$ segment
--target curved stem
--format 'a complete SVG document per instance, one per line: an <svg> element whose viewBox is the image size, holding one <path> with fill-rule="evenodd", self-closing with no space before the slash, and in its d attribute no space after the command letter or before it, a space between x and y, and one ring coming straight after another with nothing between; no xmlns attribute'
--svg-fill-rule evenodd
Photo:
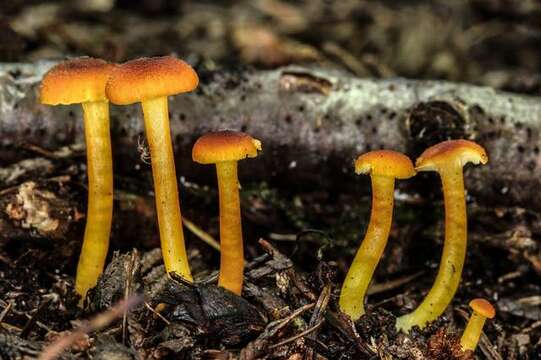
<svg viewBox="0 0 541 360"><path fill-rule="evenodd" d="M459 284L465 259L467 244L467 220L462 167L458 165L452 165L439 171L443 187L445 211L445 237L443 251L437 276L431 289L422 302L413 312L397 319L397 326L399 330L407 331L416 325L422 328L429 322L434 320L442 314L454 296Z"/></svg>
<svg viewBox="0 0 541 360"><path fill-rule="evenodd" d="M216 163L219 192L220 222L220 244L221 250L220 269L218 285L227 289L238 295L241 295L243 280L244 260L240 205L239 192L239 185L237 173L237 161L228 161Z"/></svg>
<svg viewBox="0 0 541 360"><path fill-rule="evenodd" d="M83 243L78 264L75 287L77 292L84 298L88 290L96 285L98 278L102 273L108 250L113 208L113 175L108 102L95 102L83 103L84 123L87 158L88 190L88 199L87 218Z"/></svg>
<svg viewBox="0 0 541 360"><path fill-rule="evenodd" d="M381 176L372 176L372 207L369 225L363 241L349 269L340 294L339 304L342 311L350 316L353 320L357 320L365 313L364 304L364 297L371 280L374 272L383 252L387 242L392 220L394 201L394 178Z"/></svg>
<svg viewBox="0 0 541 360"><path fill-rule="evenodd" d="M166 272L175 272L190 282L192 279L185 247L181 218L177 181L169 123L167 97L161 97L141 102L144 115L145 128L150 150L155 192L155 197L162 251Z"/></svg>
<svg viewBox="0 0 541 360"><path fill-rule="evenodd" d="M461 338L460 342L463 350L475 350L479 341L486 318L475 312L474 311L469 320Z"/></svg>

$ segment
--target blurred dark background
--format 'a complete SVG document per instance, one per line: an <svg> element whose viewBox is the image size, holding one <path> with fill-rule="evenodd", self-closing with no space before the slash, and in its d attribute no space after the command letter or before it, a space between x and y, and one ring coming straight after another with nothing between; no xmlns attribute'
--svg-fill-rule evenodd
<svg viewBox="0 0 541 360"><path fill-rule="evenodd" d="M202 69L237 68L242 65L267 68L293 63L314 63L341 68L362 77L385 77L402 76L412 78L452 80L484 85L517 92L535 94L541 94L541 2L532 0L510 0L362 1L354 0L332 1L316 0L296 1L274 0L221 1L125 0L69 0L49 1L27 0L2 0L0 4L0 62L30 62L43 59L61 59L67 56L88 55L119 62L135 57L174 53Z"/></svg>

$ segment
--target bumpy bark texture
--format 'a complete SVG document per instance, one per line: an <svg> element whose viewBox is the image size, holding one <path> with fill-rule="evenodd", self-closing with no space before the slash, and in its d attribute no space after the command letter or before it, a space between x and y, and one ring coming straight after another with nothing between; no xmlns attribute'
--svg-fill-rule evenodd
<svg viewBox="0 0 541 360"><path fill-rule="evenodd" d="M480 142L487 150L490 157L489 165L466 172L466 184L470 194L486 204L513 205L541 209L541 192L532 191L541 185L540 131L541 123L541 99L498 92L490 88L436 81L416 81L400 79L382 80L359 79L337 71L298 67L289 67L268 71L217 72L201 75L201 84L195 93L170 98L171 120L178 174L189 179L215 179L210 169L191 162L191 148L196 138L206 131L227 128L245 131L262 140L264 152L259 158L240 167L241 178L256 180L266 179L277 185L300 186L304 188L329 188L338 186L347 191L359 180L353 176L352 161L357 154L373 149L386 148L402 151L414 158L428 146L445 139L465 138ZM0 66L0 165L5 166L21 160L20 145L31 144L53 150L64 145L83 142L82 119L79 107L51 107L38 105L37 92L41 76L53 63L5 64ZM137 106L117 107L112 106L112 133L116 173L130 177L145 176L150 187L149 166L142 166L139 142L144 138L141 108ZM403 185L424 190L424 175ZM430 183L438 184L430 177Z"/></svg>

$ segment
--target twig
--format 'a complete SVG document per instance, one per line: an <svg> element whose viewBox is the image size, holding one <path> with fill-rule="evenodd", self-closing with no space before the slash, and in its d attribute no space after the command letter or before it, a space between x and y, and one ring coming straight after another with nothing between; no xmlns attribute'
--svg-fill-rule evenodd
<svg viewBox="0 0 541 360"><path fill-rule="evenodd" d="M152 306L146 302L144 302L145 307L153 313L162 320L168 325L170 325L171 322L164 317L161 313L152 308Z"/></svg>
<svg viewBox="0 0 541 360"><path fill-rule="evenodd" d="M182 221L185 226L189 230L200 239L216 250L220 252L220 245L211 235L206 232L189 220L187 219L183 216Z"/></svg>
<svg viewBox="0 0 541 360"><path fill-rule="evenodd" d="M423 274L423 270L414 274L407 276L402 277L394 280L388 281L384 283L376 284L370 286L367 291L367 295L372 295L380 293L394 289L410 282Z"/></svg>
<svg viewBox="0 0 541 360"><path fill-rule="evenodd" d="M300 333L290 338L273 345L269 346L269 350L271 350L292 342L296 341L296 340L305 336L311 333L316 330L323 324L324 320L321 320L315 325Z"/></svg>
<svg viewBox="0 0 541 360"><path fill-rule="evenodd" d="M12 306L12 303L10 302L6 302L7 304L4 309L0 314L0 325L7 314L8 314Z"/></svg>
<svg viewBox="0 0 541 360"><path fill-rule="evenodd" d="M52 298L46 298L38 307L36 311L32 317L27 321L21 332L20 337L24 339L26 339L30 333L30 332L36 323L38 319L43 313L46 309L47 310L52 300Z"/></svg>
<svg viewBox="0 0 541 360"><path fill-rule="evenodd" d="M319 297L309 323L308 325L311 327L315 326L316 324L320 324L324 321L324 317L329 301L331 297L331 285L327 284L323 289ZM313 349L309 348L306 353L306 359L309 360L313 359ZM316 341L317 332L313 332L309 337L310 340Z"/></svg>
<svg viewBox="0 0 541 360"><path fill-rule="evenodd" d="M132 252L129 262L124 264L125 265L126 281L124 296L124 301L128 300L131 294L130 293L133 280L133 272L135 267L135 263L138 258L138 252L135 248ZM122 320L122 343L124 344L126 343L127 329L127 317L128 309L125 307Z"/></svg>
<svg viewBox="0 0 541 360"><path fill-rule="evenodd" d="M61 337L45 348L38 358L38 360L52 360L56 358L68 347L88 333L102 329L119 317L125 312L137 305L142 301L142 295L136 295L126 300L123 300L105 312L99 314L84 325L83 325L78 329Z"/></svg>

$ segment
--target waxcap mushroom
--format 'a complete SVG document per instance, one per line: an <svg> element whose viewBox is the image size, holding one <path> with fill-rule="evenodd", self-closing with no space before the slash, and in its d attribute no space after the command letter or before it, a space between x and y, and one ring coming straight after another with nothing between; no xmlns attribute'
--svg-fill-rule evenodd
<svg viewBox="0 0 541 360"><path fill-rule="evenodd" d="M438 168L440 163L444 162L448 162L450 158L454 158L456 161L460 161L460 165L463 166L470 162L474 164L486 164L488 161L488 157L483 147L471 141L461 139L459 140L450 140L442 142L428 148L420 155L416 161L416 171L434 171Z"/></svg>
<svg viewBox="0 0 541 360"><path fill-rule="evenodd" d="M103 60L87 57L80 57L63 62L55 66L44 75L40 90L40 103L50 105L67 105L79 103L101 101L108 102L105 92L105 86L109 76L115 66Z"/></svg>
<svg viewBox="0 0 541 360"><path fill-rule="evenodd" d="M112 74L107 83L106 90L107 96L112 103L120 105L126 105L154 98L163 97L191 91L195 89L199 82L198 75L190 65L183 61L171 56L162 56L164 57L142 58L129 61L123 64Z"/></svg>
<svg viewBox="0 0 541 360"><path fill-rule="evenodd" d="M206 133L198 139L194 145L192 153L192 157L194 161L203 164L209 164L226 161L233 161L256 157L261 149L261 142L245 133L228 130L223 131Z"/></svg>
<svg viewBox="0 0 541 360"><path fill-rule="evenodd" d="M474 311L478 313L484 317L491 319L495 317L495 310L492 304L486 300L482 298L477 298L470 301L469 305Z"/></svg>
<svg viewBox="0 0 541 360"><path fill-rule="evenodd" d="M366 153L358 157L355 162L355 172L358 174L369 174L392 177L400 179L406 179L416 175L411 161L408 157L398 152L390 150L379 150Z"/></svg>

